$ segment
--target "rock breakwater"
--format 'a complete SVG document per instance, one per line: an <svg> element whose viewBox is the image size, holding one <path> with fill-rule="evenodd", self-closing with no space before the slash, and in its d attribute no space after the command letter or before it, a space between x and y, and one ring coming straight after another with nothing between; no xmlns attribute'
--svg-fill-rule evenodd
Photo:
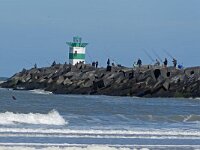
<svg viewBox="0 0 200 150"><path fill-rule="evenodd" d="M57 64L51 67L37 68L33 68L29 70L24 69L10 78L5 82L0 85L3 88L23 89L26 90L43 89L52 92L56 94L83 94L100 95L123 96L153 97L200 97L200 67L193 67L180 70L173 67L167 67L167 68L151 66L143 66L140 68L115 67L107 68L96 68L90 65L80 64L73 66L66 64Z"/></svg>

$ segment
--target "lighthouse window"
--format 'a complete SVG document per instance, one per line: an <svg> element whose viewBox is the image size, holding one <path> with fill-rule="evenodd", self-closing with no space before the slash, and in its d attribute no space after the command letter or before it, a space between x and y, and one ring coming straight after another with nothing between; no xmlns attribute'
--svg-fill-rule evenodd
<svg viewBox="0 0 200 150"><path fill-rule="evenodd" d="M75 51L75 55L77 55L77 51Z"/></svg>

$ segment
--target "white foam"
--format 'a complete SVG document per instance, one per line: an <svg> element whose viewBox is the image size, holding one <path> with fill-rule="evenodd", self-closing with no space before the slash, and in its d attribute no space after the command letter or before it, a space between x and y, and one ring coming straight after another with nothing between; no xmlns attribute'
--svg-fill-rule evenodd
<svg viewBox="0 0 200 150"><path fill-rule="evenodd" d="M44 95L48 94L46 95L52 94L52 92L41 90L43 89L37 89L33 90L29 90L33 93L38 94L46 94Z"/></svg>
<svg viewBox="0 0 200 150"><path fill-rule="evenodd" d="M5 82L7 81L0 81L0 85L1 84Z"/></svg>
<svg viewBox="0 0 200 150"><path fill-rule="evenodd" d="M164 130L166 129L160 130L91 130L81 130L63 129L47 129L39 128L35 129L25 128L0 128L0 133L29 133L34 134L32 133L39 134L51 134L78 135L92 135L97 136L101 135L108 136L134 136L138 135L143 136L143 135L148 136L188 136L200 137L200 132L199 130L193 131L181 130Z"/></svg>
<svg viewBox="0 0 200 150"><path fill-rule="evenodd" d="M0 150L17 150L15 149L20 150L131 150L130 148L117 148L105 146L97 146L93 145L95 146L89 146L82 148L84 147L69 147L65 148L57 147L47 147L41 148L27 147L23 146L25 147L19 146L21 147L9 147L3 146L5 147L0 147ZM143 150L150 150L148 149L140 149ZM138 149L134 149L132 150L137 150Z"/></svg>
<svg viewBox="0 0 200 150"><path fill-rule="evenodd" d="M0 150L40 150L145 150L162 148L167 149L178 148L178 149L182 148L186 149L192 149L199 150L200 146L200 145L99 145L93 144L95 145L79 144L53 144L33 143L0 143Z"/></svg>
<svg viewBox="0 0 200 150"><path fill-rule="evenodd" d="M11 134L13 133L9 134L2 133L1 135L0 133L0 137L35 137L50 138L54 137L65 138L96 138L101 139L99 138L106 139L111 139L109 138L116 139L148 139L179 139L179 140L181 139L196 140L200 140L200 137L188 136L184 137L186 136L156 136L142 135L144 136L134 135L129 136L123 135L117 135L119 136L113 135L77 135L57 134L43 134L41 133L37 134L27 133L23 133L15 134L17 133Z"/></svg>
<svg viewBox="0 0 200 150"><path fill-rule="evenodd" d="M18 149L23 150L147 150L157 148L155 149L162 148L168 149L177 148L186 148L190 149L192 148L198 150L200 147L200 145L96 145L78 144L56 144L45 143L47 144L39 143L0 143L0 150L14 150Z"/></svg>
<svg viewBox="0 0 200 150"><path fill-rule="evenodd" d="M23 150L150 150L147 148L132 148L135 146L131 145L96 145L78 144L53 144L31 143L0 143L0 150L14 150L18 149ZM44 148L42 148L34 147L35 146L39 146Z"/></svg>
<svg viewBox="0 0 200 150"><path fill-rule="evenodd" d="M63 125L67 124L64 119L56 110L52 110L47 114L34 113L22 114L10 112L0 113L0 124L5 125L13 124L13 125L17 123L36 124L55 125Z"/></svg>

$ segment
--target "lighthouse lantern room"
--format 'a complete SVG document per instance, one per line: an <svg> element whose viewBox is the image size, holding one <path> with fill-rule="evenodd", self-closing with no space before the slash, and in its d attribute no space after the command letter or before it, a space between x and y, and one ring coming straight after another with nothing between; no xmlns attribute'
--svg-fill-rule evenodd
<svg viewBox="0 0 200 150"><path fill-rule="evenodd" d="M86 45L87 47L88 43L82 43L82 38L77 36L78 37L73 37L73 42L67 42L67 43L69 46L69 63L73 65L74 65L81 62L85 64L85 59L86 49Z"/></svg>

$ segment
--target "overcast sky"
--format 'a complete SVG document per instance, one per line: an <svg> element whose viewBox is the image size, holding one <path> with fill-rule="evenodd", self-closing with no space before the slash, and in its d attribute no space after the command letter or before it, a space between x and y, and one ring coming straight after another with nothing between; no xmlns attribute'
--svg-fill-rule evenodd
<svg viewBox="0 0 200 150"><path fill-rule="evenodd" d="M87 61L89 64L93 60L99 60L100 66L105 66L108 57L123 65L132 66L133 62L139 58L143 59L143 63L148 64L152 63L150 58L144 53L145 49L155 59L155 51L163 60L166 56L171 63L171 58L163 51L166 50L181 63L187 66L195 66L199 65L200 49L200 0L0 0L0 76L10 76L24 68L31 68L36 62L39 67L48 66L55 60L61 63L68 62L68 47L66 44L67 41L72 41L73 36L81 36L84 42L88 42L87 51Z"/></svg>

